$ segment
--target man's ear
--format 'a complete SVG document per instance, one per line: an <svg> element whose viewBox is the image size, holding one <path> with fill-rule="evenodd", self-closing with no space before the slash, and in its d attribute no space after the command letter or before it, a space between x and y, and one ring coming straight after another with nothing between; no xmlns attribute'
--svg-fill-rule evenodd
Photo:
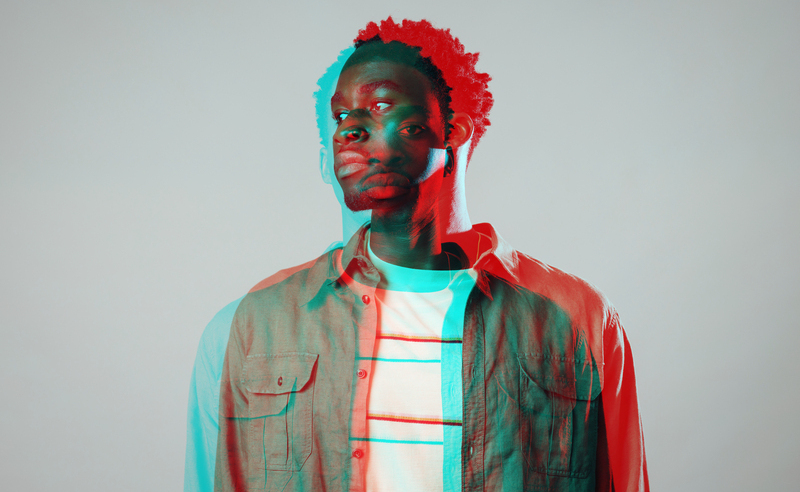
<svg viewBox="0 0 800 492"><path fill-rule="evenodd" d="M452 113L448 119L449 134L446 143L455 150L459 148L471 139L474 129L474 123L470 116L465 113Z"/></svg>
<svg viewBox="0 0 800 492"><path fill-rule="evenodd" d="M320 171L323 181L328 184L332 184L331 178L332 174L328 157L328 151L327 147L320 147Z"/></svg>

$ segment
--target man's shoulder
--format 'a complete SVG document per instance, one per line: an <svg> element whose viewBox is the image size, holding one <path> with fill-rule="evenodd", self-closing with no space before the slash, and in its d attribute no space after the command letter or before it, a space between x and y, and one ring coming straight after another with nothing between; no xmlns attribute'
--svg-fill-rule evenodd
<svg viewBox="0 0 800 492"><path fill-rule="evenodd" d="M566 315L569 328L568 333L572 333L576 344L583 338L586 342L586 346L600 364L600 382L604 379L603 365L605 360L604 343L605 337L620 328L616 311L605 295L596 287L578 276L568 273L515 250L517 279L519 286L535 295L537 299L543 298L553 306L557 306L559 313Z"/></svg>
<svg viewBox="0 0 800 492"><path fill-rule="evenodd" d="M285 301L292 297L304 298L309 288L314 288L314 284L320 284L327 277L329 270L333 263L341 255L341 248L336 248L327 251L318 257L298 265L282 269L259 282L251 288L241 301L243 305L256 301L260 302L267 298L281 298L276 300Z"/></svg>
<svg viewBox="0 0 800 492"><path fill-rule="evenodd" d="M519 271L519 277L526 287L534 290L548 292L556 296L566 294L572 296L576 295L594 302L607 302L606 298L596 286L577 276L564 271L521 252L517 251Z"/></svg>
<svg viewBox="0 0 800 492"><path fill-rule="evenodd" d="M322 257L317 258L295 266L279 270L279 271L260 281L248 291L248 295L260 292L265 290L272 286L279 284L294 276L306 276L315 263L319 261Z"/></svg>
<svg viewBox="0 0 800 492"><path fill-rule="evenodd" d="M482 237L489 238L493 245L492 254L484 257L486 261L483 265L487 272L501 279L515 291L526 291L551 301L574 317L578 316L607 317L613 310L607 298L593 285L579 277L552 266L516 249L510 244L487 222L473 225L474 230Z"/></svg>
<svg viewBox="0 0 800 492"><path fill-rule="evenodd" d="M523 288L553 301L572 316L581 315L585 316L609 318L613 311L613 307L605 295L595 286L581 278L545 263L519 251L515 251L516 275L516 282Z"/></svg>

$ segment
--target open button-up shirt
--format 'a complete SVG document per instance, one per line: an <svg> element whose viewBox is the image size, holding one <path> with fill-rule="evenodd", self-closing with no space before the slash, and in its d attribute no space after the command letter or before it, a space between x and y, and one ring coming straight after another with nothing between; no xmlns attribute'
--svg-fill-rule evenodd
<svg viewBox="0 0 800 492"><path fill-rule="evenodd" d="M597 290L580 280L511 249L487 223L474 226L484 246L470 260L479 276L469 297L464 318L462 371L463 389L462 491L592 490L648 490L642 429L638 408L631 351L614 309ZM313 261L280 273L260 283L240 301L233 318L222 371L219 400L219 433L216 456L215 491L277 490L366 492L364 443L350 437L366 435L369 374L377 327L375 291L381 276L367 258L363 228L342 248L333 250Z"/></svg>

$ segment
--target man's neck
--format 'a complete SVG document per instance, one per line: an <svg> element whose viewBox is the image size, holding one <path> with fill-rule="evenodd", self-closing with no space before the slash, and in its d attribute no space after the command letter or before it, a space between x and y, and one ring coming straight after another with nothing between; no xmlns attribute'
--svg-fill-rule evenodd
<svg viewBox="0 0 800 492"><path fill-rule="evenodd" d="M442 244L452 240L449 238L464 238L473 228L464 206L462 213L454 213L452 206L446 216L442 218L440 210L430 210L418 217L411 213L405 213L373 211L370 229L370 242L373 252L383 260L393 264L409 268L436 270L443 270L455 267L464 268L469 265L455 266L442 249Z"/></svg>
<svg viewBox="0 0 800 492"><path fill-rule="evenodd" d="M400 214L384 213L373 211L370 229L370 242L373 252L379 257L388 263L409 268L424 269L447 269L446 262L441 257L441 243L439 238L435 219L423 221L417 220L405 220Z"/></svg>

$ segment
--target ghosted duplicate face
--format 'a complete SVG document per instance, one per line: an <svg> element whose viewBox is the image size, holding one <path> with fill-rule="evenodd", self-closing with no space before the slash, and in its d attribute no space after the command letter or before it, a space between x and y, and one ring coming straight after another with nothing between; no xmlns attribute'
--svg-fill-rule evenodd
<svg viewBox="0 0 800 492"><path fill-rule="evenodd" d="M345 67L339 78L336 91L331 100L332 113L337 125L333 140L335 174L342 188L346 205L352 210L389 211L402 208L422 209L434 207L442 179L441 169L444 164L444 120L429 81L422 73L407 64L395 62L382 57L373 57Z"/></svg>

